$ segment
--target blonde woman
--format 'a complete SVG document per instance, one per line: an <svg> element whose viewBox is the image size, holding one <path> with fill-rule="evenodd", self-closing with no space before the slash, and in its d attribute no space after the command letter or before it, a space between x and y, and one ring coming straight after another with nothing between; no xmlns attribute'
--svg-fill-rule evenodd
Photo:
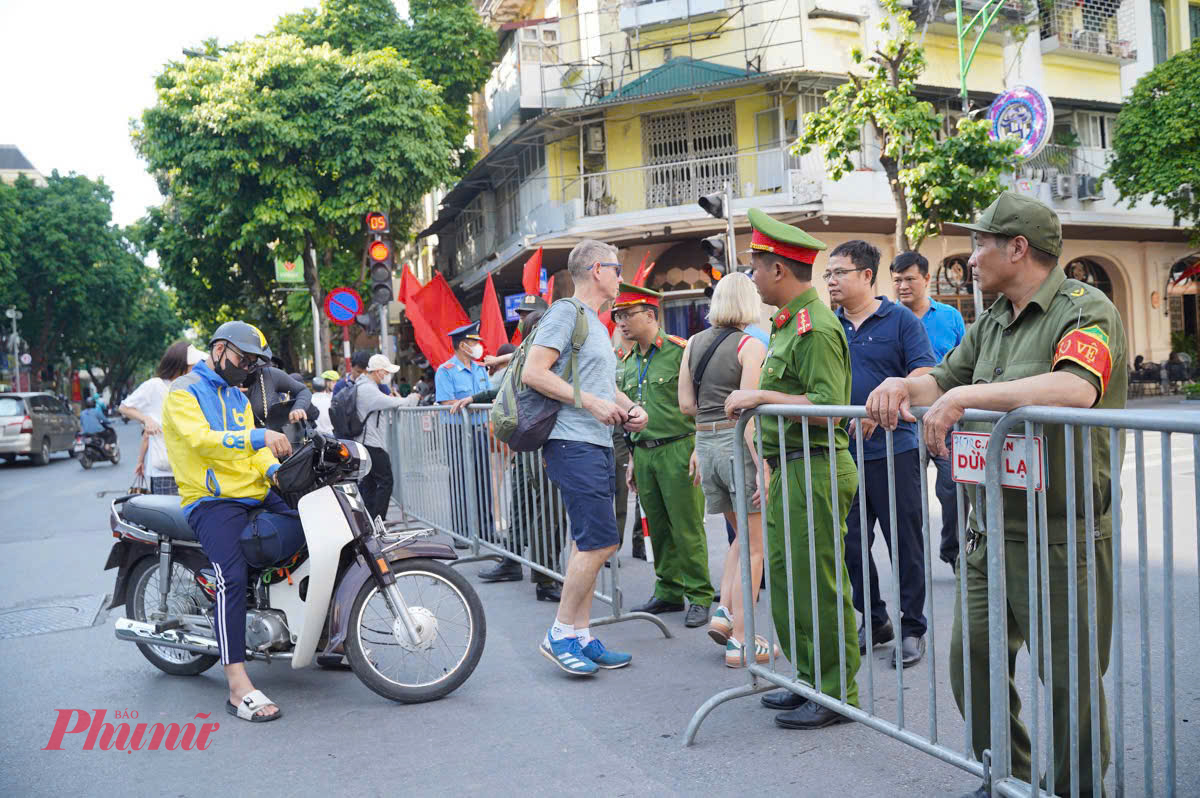
<svg viewBox="0 0 1200 798"><path fill-rule="evenodd" d="M727 419L724 409L725 398L735 389L756 389L767 346L744 329L761 321L761 299L751 279L742 273L732 273L719 280L714 290L708 318L712 326L689 339L681 364L678 393L681 411L696 418L696 440L693 458L705 497L707 513L721 513L736 530L737 522L733 498L733 456L741 457L745 467L745 481L736 488L750 498L756 493L758 468L753 443L753 424L747 426L745 439L737 439L734 422ZM739 551L740 545L735 541L726 555L720 591L721 601L710 622L708 635L725 647L725 664L730 667L743 667L744 613L753 610L763 572L762 517L755 503L748 516L753 596L748 608L743 598ZM770 653L766 639L759 636L747 648L758 663L768 661Z"/></svg>

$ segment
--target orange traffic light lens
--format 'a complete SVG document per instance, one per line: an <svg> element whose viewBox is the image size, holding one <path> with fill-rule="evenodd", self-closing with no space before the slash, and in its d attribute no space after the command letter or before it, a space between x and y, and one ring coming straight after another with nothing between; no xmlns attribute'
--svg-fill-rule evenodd
<svg viewBox="0 0 1200 798"><path fill-rule="evenodd" d="M378 241L371 244L369 248L369 256L376 261L383 261L387 259L390 253L388 246L383 241Z"/></svg>

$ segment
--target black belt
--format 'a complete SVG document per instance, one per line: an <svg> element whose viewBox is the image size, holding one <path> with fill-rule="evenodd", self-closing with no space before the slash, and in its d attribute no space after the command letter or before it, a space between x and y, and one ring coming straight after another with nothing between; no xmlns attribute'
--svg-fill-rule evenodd
<svg viewBox="0 0 1200 798"><path fill-rule="evenodd" d="M677 441L692 437L695 433L686 433L681 435L665 438L646 440L639 440L633 442L635 446L643 448L652 449Z"/></svg>
<svg viewBox="0 0 1200 798"><path fill-rule="evenodd" d="M789 451L785 459L788 461L792 461L803 458L805 453L804 449ZM780 460L778 456L764 457L764 459L767 465L773 470L778 467ZM810 456L815 457L827 456L828 451L813 451Z"/></svg>

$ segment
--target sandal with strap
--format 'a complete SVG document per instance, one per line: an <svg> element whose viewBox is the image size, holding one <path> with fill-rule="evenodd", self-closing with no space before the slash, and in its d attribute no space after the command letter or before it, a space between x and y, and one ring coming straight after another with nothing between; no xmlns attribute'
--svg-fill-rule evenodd
<svg viewBox="0 0 1200 798"><path fill-rule="evenodd" d="M273 721L279 719L282 715L282 710L260 690L256 689L245 695L236 707L230 702L226 701L226 711L230 714L252 723L257 723ZM257 715L259 711L270 706L274 706L278 709L273 715Z"/></svg>

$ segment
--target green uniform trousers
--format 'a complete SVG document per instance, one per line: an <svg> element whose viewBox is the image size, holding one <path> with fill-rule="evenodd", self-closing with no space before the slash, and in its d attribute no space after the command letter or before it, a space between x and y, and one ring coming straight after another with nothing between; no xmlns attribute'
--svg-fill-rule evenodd
<svg viewBox="0 0 1200 798"><path fill-rule="evenodd" d="M784 657L792 658L791 641L795 637L797 677L831 696L841 698L840 659L845 658L848 703L858 707L858 693L855 677L860 661L856 630L856 618L851 598L851 584L844 560L846 518L857 487L857 469L848 451L837 452L837 508L833 507L828 455L811 456L813 538L816 566L810 571L809 518L804 460L786 462L790 533L784 524L783 463L771 473L768 497L766 557L769 569L773 620ZM812 588L814 572L816 582L817 620L813 622ZM789 585L795 601L793 629L789 611ZM816 661L814 640L819 622L820 662ZM843 617L844 639L838 640L838 607ZM788 562L786 538L790 538L790 584L786 567ZM842 594L838 594L838 571L841 575Z"/></svg>
<svg viewBox="0 0 1200 798"><path fill-rule="evenodd" d="M715 594L709 574L706 532L704 527L703 496L700 486L693 485L688 472L688 466L694 443L692 436L651 449L635 446L633 454L634 472L639 496L649 525L656 577L655 596L664 601L680 604L685 598L692 604L710 606Z"/></svg>
<svg viewBox="0 0 1200 798"><path fill-rule="evenodd" d="M629 491L626 479L626 473L630 457L629 448L625 440L623 429L618 425L614 430L613 443L616 477L615 515L619 540L619 546L623 546L623 540L628 521L628 503ZM635 529L633 535L642 535L641 529Z"/></svg>
<svg viewBox="0 0 1200 798"><path fill-rule="evenodd" d="M1070 691L1069 687L1068 558L1071 554L1067 544L1053 544L1048 546L1050 608L1051 662L1055 794L1070 795ZM1031 781L1030 737L1019 717L1021 704L1013 677L1018 650L1026 646L1032 628L1028 595L1028 555L1026 542L1009 540L1005 543L1011 756L1013 776ZM990 746L987 543L983 537L974 551L965 556L972 712L971 723L973 748L977 757ZM1087 586L1085 542L1076 544L1077 580L1079 795L1093 795ZM1098 674L1102 680L1110 662L1113 563L1111 538L1095 540L1097 599ZM964 712L961 585L956 597L951 646L951 684L960 712ZM1105 698L1102 682L1098 697L1102 778L1110 761L1110 747ZM1039 654L1038 671L1044 685L1046 677L1043 662Z"/></svg>

